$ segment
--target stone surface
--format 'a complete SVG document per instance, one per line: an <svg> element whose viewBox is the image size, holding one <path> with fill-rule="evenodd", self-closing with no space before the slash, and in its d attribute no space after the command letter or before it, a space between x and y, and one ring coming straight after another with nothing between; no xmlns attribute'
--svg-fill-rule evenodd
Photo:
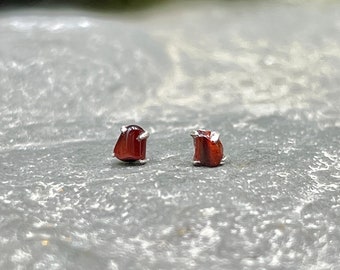
<svg viewBox="0 0 340 270"><path fill-rule="evenodd" d="M339 91L340 79L340 5L334 1L315 1L292 3L254 1L250 3L203 4L192 7L166 7L162 10L138 15L102 15L77 11L26 10L0 13L0 269L339 269L340 237ZM152 133L148 141L148 163L143 166L129 166L111 158L112 148L121 126L128 123L137 123ZM191 164L193 152L190 131L201 128L219 130L228 160L227 164L215 168L195 167Z"/></svg>

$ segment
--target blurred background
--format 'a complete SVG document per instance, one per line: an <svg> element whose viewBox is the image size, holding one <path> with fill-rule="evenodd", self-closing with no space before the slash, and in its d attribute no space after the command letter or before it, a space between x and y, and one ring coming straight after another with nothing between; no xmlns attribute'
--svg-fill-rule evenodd
<svg viewBox="0 0 340 270"><path fill-rule="evenodd" d="M90 0L76 0L70 1L64 0L60 1L56 0L11 0L0 0L0 6L5 7L23 7L21 6L28 7L37 6L37 5L46 7L51 6L70 6L90 9L107 10L132 10L145 8L153 5L157 5L163 2L169 2L169 0L102 0L98 1Z"/></svg>
<svg viewBox="0 0 340 270"><path fill-rule="evenodd" d="M81 8L98 10L105 11L129 11L142 9L151 7L166 3L178 3L189 2L193 5L198 2L202 2L204 1L190 0L186 0L182 1L176 0L101 0L97 1L91 0L74 0L70 1L66 0L9 0L0 0L0 7L6 8L23 7L32 7L36 6L43 7L58 7L62 6L75 7ZM216 0L221 2L234 1L232 0Z"/></svg>

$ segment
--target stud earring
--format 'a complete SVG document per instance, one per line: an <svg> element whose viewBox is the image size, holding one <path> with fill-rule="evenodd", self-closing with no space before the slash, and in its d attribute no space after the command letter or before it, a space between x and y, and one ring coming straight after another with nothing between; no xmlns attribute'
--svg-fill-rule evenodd
<svg viewBox="0 0 340 270"><path fill-rule="evenodd" d="M113 157L115 157L122 161L127 162L133 162L138 161L142 164L146 163L146 141L149 136L149 133L139 126L135 125L130 125L128 126L123 126L121 129L121 133L117 141L113 150Z"/></svg>
<svg viewBox="0 0 340 270"><path fill-rule="evenodd" d="M200 166L215 167L223 164L224 159L223 152L223 146L219 138L220 134L218 132L207 130L196 130L190 134L193 138L195 150L193 161L194 166Z"/></svg>

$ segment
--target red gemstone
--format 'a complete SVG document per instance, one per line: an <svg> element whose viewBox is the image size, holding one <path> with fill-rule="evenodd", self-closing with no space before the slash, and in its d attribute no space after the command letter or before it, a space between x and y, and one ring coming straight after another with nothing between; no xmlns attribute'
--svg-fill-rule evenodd
<svg viewBox="0 0 340 270"><path fill-rule="evenodd" d="M201 166L215 167L221 164L223 157L223 145L219 139L219 135L217 132L213 132L208 130L197 130L190 135L193 137L195 149L194 158L194 165Z"/></svg>
<svg viewBox="0 0 340 270"><path fill-rule="evenodd" d="M123 161L129 162L138 161L145 162L146 156L146 141L149 136L147 132L140 127L136 125L131 125L127 126L123 126L121 129L121 133L117 141L113 151L114 156Z"/></svg>

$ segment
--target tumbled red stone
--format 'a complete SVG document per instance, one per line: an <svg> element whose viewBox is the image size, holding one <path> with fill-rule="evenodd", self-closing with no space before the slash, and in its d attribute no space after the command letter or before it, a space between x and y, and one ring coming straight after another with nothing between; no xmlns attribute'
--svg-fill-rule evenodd
<svg viewBox="0 0 340 270"><path fill-rule="evenodd" d="M217 132L213 132L208 130L197 130L190 135L193 137L195 150L193 161L195 166L202 166L215 167L220 165L222 161L223 157L223 145L219 139L219 135Z"/></svg>
<svg viewBox="0 0 340 270"><path fill-rule="evenodd" d="M144 129L139 126L135 125L131 125L127 126L123 126L121 129L121 133L119 137L113 150L113 155L119 159L123 161L130 162L138 161L145 162L146 160L146 141L149 135Z"/></svg>

